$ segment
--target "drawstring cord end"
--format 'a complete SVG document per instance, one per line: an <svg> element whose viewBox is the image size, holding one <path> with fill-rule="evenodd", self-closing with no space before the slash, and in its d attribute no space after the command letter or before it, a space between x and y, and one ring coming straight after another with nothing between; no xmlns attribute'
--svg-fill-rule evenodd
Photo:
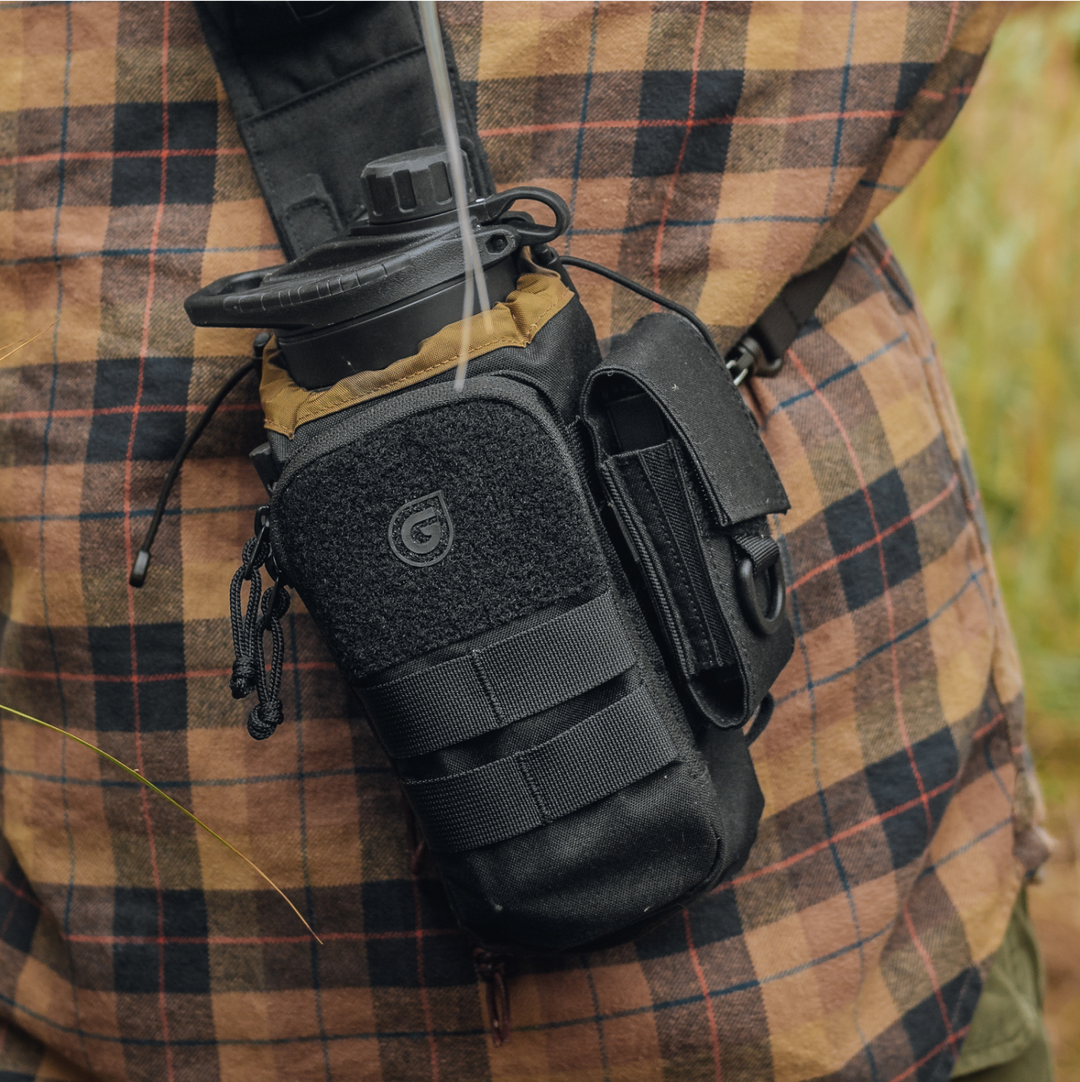
<svg viewBox="0 0 1080 1082"><path fill-rule="evenodd" d="M234 699L243 699L256 689L256 671L254 661L249 655L237 656L233 664L230 680L230 690Z"/></svg>
<svg viewBox="0 0 1080 1082"><path fill-rule="evenodd" d="M139 550L133 565L129 578L129 584L135 588L141 588L145 582L150 560L150 552L144 548Z"/></svg>
<svg viewBox="0 0 1080 1082"><path fill-rule="evenodd" d="M261 702L249 713L247 724L249 735L256 740L264 740L273 734L284 719L282 702L277 697Z"/></svg>
<svg viewBox="0 0 1080 1082"><path fill-rule="evenodd" d="M163 517L168 499L184 461L221 404L231 391L245 378L259 368L263 349L270 336L264 332L256 338L253 347L253 358L235 370L219 388L178 450L171 466L163 481L152 517L129 577L129 584L135 588L141 588L145 583L150 557L150 550Z"/></svg>

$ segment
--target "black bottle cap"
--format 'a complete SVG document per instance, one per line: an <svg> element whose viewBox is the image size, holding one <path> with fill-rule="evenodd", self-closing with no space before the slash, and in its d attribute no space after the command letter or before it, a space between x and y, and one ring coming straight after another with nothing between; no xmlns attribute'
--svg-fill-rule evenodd
<svg viewBox="0 0 1080 1082"><path fill-rule="evenodd" d="M421 219L452 210L455 205L446 148L440 146L422 148L383 158L368 164L360 176L370 224L385 224ZM468 166L468 159L464 159L468 202L473 202L476 198Z"/></svg>

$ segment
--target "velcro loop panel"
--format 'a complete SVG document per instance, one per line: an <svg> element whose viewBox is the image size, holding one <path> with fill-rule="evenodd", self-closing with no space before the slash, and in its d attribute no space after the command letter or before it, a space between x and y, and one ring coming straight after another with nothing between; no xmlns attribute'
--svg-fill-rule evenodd
<svg viewBox="0 0 1080 1082"><path fill-rule="evenodd" d="M551 708L598 687L631 668L635 659L610 592L549 620L438 665L358 691L390 755L396 758L416 756L448 747Z"/></svg>
<svg viewBox="0 0 1080 1082"><path fill-rule="evenodd" d="M504 841L578 811L660 770L678 759L678 752L644 687L538 746L461 773L435 779L402 782L432 851L461 852Z"/></svg>

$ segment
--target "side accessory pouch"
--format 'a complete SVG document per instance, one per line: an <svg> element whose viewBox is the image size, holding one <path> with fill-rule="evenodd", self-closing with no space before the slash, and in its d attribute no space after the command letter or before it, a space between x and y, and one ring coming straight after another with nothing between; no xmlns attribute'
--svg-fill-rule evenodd
<svg viewBox="0 0 1080 1082"><path fill-rule="evenodd" d="M732 380L718 369L716 356L690 324L666 314L641 319L631 332L615 340L607 358L587 379L583 412L595 442L599 472L660 625L668 655L699 710L721 728L743 725L761 702L793 651L793 634L784 613L785 585L778 545L769 535L765 516L788 511L789 501L751 416Z"/></svg>
<svg viewBox="0 0 1080 1082"><path fill-rule="evenodd" d="M741 725L754 713L793 646L782 608L783 580L763 516L787 508L786 496L729 373L692 327L676 316L647 316L601 360L590 321L577 298L554 276L527 275L530 306L550 313L524 344L483 343L482 317L473 317L480 349L459 392L446 372L351 406L347 387L329 399L333 411L298 427L291 440L267 417L277 467L262 545L278 579L297 588L386 749L462 925L486 948L501 952L581 950L629 939L743 865L764 806ZM295 413L279 369L263 384ZM282 602L267 595L261 607L269 624Z"/></svg>

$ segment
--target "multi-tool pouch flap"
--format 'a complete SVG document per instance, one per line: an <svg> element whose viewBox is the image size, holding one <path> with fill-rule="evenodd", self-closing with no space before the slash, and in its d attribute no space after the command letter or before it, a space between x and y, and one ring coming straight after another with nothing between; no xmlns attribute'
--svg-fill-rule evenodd
<svg viewBox="0 0 1080 1082"><path fill-rule="evenodd" d="M793 639L784 611L784 581L777 543L769 535L765 515L789 509L787 496L747 407L720 359L689 323L674 316L656 315L640 320L630 332L614 340L606 361L590 375L583 394L583 414L594 436L600 476L663 632L670 658L698 705L714 723L723 727L743 725L758 706L792 651Z"/></svg>
<svg viewBox="0 0 1080 1082"><path fill-rule="evenodd" d="M774 465L760 437L755 421L717 354L688 322L674 315L656 314L639 320L630 333L614 339L604 363L590 377L587 394L603 394L605 383L619 377L646 395L685 452L687 463L718 526L725 527L773 513L785 513L791 505Z"/></svg>

